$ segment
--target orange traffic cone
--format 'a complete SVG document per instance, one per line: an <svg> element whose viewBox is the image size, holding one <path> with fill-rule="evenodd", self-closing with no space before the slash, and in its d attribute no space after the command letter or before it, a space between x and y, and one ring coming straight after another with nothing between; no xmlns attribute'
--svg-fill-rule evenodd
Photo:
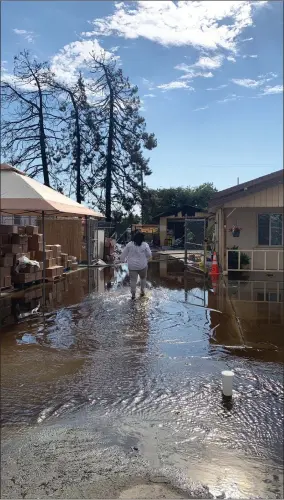
<svg viewBox="0 0 284 500"><path fill-rule="evenodd" d="M214 252L213 257L212 267L211 268L210 275L219 275L219 269L218 265L217 260L216 252Z"/></svg>

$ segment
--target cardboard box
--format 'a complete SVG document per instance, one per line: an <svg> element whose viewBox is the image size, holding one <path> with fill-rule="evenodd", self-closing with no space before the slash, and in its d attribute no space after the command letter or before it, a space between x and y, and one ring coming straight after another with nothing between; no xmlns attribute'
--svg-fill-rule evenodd
<svg viewBox="0 0 284 500"><path fill-rule="evenodd" d="M61 245L57 244L55 245L54 245L56 253L56 256L60 256L61 254L61 249L62 249Z"/></svg>
<svg viewBox="0 0 284 500"><path fill-rule="evenodd" d="M73 270L77 270L78 268L78 263L72 262L71 265L71 269Z"/></svg>
<svg viewBox="0 0 284 500"><path fill-rule="evenodd" d="M69 259L68 257L67 266L69 268L71 268L72 263L72 259Z"/></svg>
<svg viewBox="0 0 284 500"><path fill-rule="evenodd" d="M4 277L0 277L0 288L6 288L11 287L11 276L2 276Z"/></svg>
<svg viewBox="0 0 284 500"><path fill-rule="evenodd" d="M0 258L0 267L13 267L14 262L14 258L13 254L6 254L5 256L1 257Z"/></svg>
<svg viewBox="0 0 284 500"><path fill-rule="evenodd" d="M49 248L48 249L52 252L52 258L56 258L57 256L57 250L55 246L56 245L49 245L45 246Z"/></svg>
<svg viewBox="0 0 284 500"><path fill-rule="evenodd" d="M11 267L0 267L0 277L2 278L8 276L12 275L11 274Z"/></svg>
<svg viewBox="0 0 284 500"><path fill-rule="evenodd" d="M35 252L35 256L34 259L38 261L43 261L44 259L44 252L41 250L39 250ZM52 259L52 250L46 250L45 253L45 259L47 260Z"/></svg>
<svg viewBox="0 0 284 500"><path fill-rule="evenodd" d="M55 278L57 275L57 266L53 266L55 267L51 267L47 269L46 270L46 278Z"/></svg>
<svg viewBox="0 0 284 500"><path fill-rule="evenodd" d="M37 266L31 265L29 264L24 267L23 267L18 271L21 273L35 273L37 270L38 269Z"/></svg>
<svg viewBox="0 0 284 500"><path fill-rule="evenodd" d="M26 234L29 235L34 235L38 234L38 226L26 226Z"/></svg>
<svg viewBox="0 0 284 500"><path fill-rule="evenodd" d="M43 273L41 272L43 271L39 270L35 272L36 276L36 280L41 280L42 278Z"/></svg>
<svg viewBox="0 0 284 500"><path fill-rule="evenodd" d="M64 271L64 270L63 266L56 266L57 268L57 276L62 276Z"/></svg>
<svg viewBox="0 0 284 500"><path fill-rule="evenodd" d="M6 244L1 246L2 250L5 254L9 253L10 254L15 254L22 253L22 249L21 245L14 244Z"/></svg>
<svg viewBox="0 0 284 500"><path fill-rule="evenodd" d="M15 284L30 283L36 280L36 273L22 273L16 274L16 273L12 275L12 280Z"/></svg>
<svg viewBox="0 0 284 500"><path fill-rule="evenodd" d="M18 226L18 234L21 235L25 235L26 233L26 227L24 226Z"/></svg>
<svg viewBox="0 0 284 500"><path fill-rule="evenodd" d="M12 234L11 237L11 243L14 244L20 244L22 245L26 243L27 245L28 241L28 236L26 235L16 234Z"/></svg>
<svg viewBox="0 0 284 500"><path fill-rule="evenodd" d="M33 234L35 235L30 236L28 240L28 248L29 250L42 251L43 249L43 242L42 235L37 234Z"/></svg>
<svg viewBox="0 0 284 500"><path fill-rule="evenodd" d="M45 262L45 267L48 268L53 267L53 259L46 259Z"/></svg>
<svg viewBox="0 0 284 500"><path fill-rule="evenodd" d="M61 256L57 257L56 258L56 264L57 266L61 266L62 262L61 261Z"/></svg>
<svg viewBox="0 0 284 500"><path fill-rule="evenodd" d="M68 266L68 254L63 253L62 255L61 253L61 265L65 268L69 267Z"/></svg>
<svg viewBox="0 0 284 500"><path fill-rule="evenodd" d="M0 234L0 246L2 245L11 243L11 235L7 234Z"/></svg>
<svg viewBox="0 0 284 500"><path fill-rule="evenodd" d="M21 245L22 249L23 254L24 253L28 252L28 243L25 243Z"/></svg>
<svg viewBox="0 0 284 500"><path fill-rule="evenodd" d="M39 262L38 261L39 267L40 265L39 270L43 270L43 262Z"/></svg>
<svg viewBox="0 0 284 500"><path fill-rule="evenodd" d="M0 227L0 234L17 234L18 232L18 227L14 225L6 225L1 224Z"/></svg>

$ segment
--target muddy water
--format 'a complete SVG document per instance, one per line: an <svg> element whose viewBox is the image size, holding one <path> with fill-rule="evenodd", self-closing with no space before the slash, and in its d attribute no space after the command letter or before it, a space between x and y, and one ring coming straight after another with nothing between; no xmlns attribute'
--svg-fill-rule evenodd
<svg viewBox="0 0 284 500"><path fill-rule="evenodd" d="M42 290L21 292L3 304L7 312L1 332L2 476L2 498L29 497L97 498L118 496L123 487L141 480L165 482L181 491L184 496L201 496L282 498L283 494L282 466L283 462L283 283L240 283L218 284L215 294L202 276L185 275L177 263L164 261L152 263L149 272L149 290L145 299L130 300L126 268L114 273L110 270L84 270L70 275L66 281L45 288L45 315L42 315ZM220 372L228 367L236 373L234 397L231 403L222 400L220 389Z"/></svg>

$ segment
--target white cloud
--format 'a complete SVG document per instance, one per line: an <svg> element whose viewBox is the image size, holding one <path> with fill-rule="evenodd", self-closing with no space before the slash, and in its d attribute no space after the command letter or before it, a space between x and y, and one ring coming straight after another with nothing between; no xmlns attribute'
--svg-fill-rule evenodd
<svg viewBox="0 0 284 500"><path fill-rule="evenodd" d="M249 37L251 38L248 38L240 40L242 42L252 41L253 39L253 37Z"/></svg>
<svg viewBox="0 0 284 500"><path fill-rule="evenodd" d="M224 84L220 85L214 88L208 88L205 90L209 91L213 91L222 89L228 86L228 84Z"/></svg>
<svg viewBox="0 0 284 500"><path fill-rule="evenodd" d="M268 73L263 75L259 75L258 74L257 79L251 79L247 78L241 79L232 79L231 81L236 84L243 87L250 88L256 88L260 87L274 79L278 76L276 73L270 72ZM275 88L280 86L276 86L274 87L266 87L269 88Z"/></svg>
<svg viewBox="0 0 284 500"><path fill-rule="evenodd" d="M227 60L231 62L236 63L236 61L235 57L231 56L229 56L228 55Z"/></svg>
<svg viewBox="0 0 284 500"><path fill-rule="evenodd" d="M253 25L253 18L255 10L265 5L267 1L253 2L249 0L221 1L179 1L175 2L164 0L159 2L139 0L132 4L121 2L115 4L114 14L93 20L94 31L85 33L84 36L98 35L103 36L117 35L126 39L135 39L142 37L165 46L192 46L198 48L215 50L219 48L235 51L239 37L246 28ZM230 17L230 23L226 22Z"/></svg>
<svg viewBox="0 0 284 500"><path fill-rule="evenodd" d="M235 94L231 94L229 95L223 99L222 100L218 100L217 103L224 103L238 100L242 98L242 96L239 96Z"/></svg>
<svg viewBox="0 0 284 500"><path fill-rule="evenodd" d="M185 74L179 78L190 80L197 77L210 78L214 76L212 72L205 70L212 69L217 69L222 65L223 57L224 56L218 55L211 57L205 56L201 56L195 64L189 65L182 63L175 66L175 69L185 72Z"/></svg>
<svg viewBox="0 0 284 500"><path fill-rule="evenodd" d="M153 94L146 94L142 97L147 98L154 98L157 97Z"/></svg>
<svg viewBox="0 0 284 500"><path fill-rule="evenodd" d="M60 79L67 82L72 83L77 79L79 70L84 69L86 65L92 58L90 53L94 53L99 57L103 55L107 60L114 55L112 53L102 48L97 40L84 40L80 41L76 41L66 45L55 55L51 58L51 69L56 75Z"/></svg>
<svg viewBox="0 0 284 500"><path fill-rule="evenodd" d="M209 107L207 104L206 106L197 108L192 111L199 111L204 110L209 108Z"/></svg>
<svg viewBox="0 0 284 500"><path fill-rule="evenodd" d="M268 73L260 75L258 75L258 78L262 79L266 79L264 80L269 81L273 79L278 77L278 74L277 74L273 72L268 72Z"/></svg>
<svg viewBox="0 0 284 500"><path fill-rule="evenodd" d="M190 80L197 77L201 77L208 78L213 77L213 73L211 72L205 72L198 70L195 69L195 65L188 65L184 63L182 63L175 66L175 69L185 72L186 73L179 78L181 79L185 79Z"/></svg>
<svg viewBox="0 0 284 500"><path fill-rule="evenodd" d="M146 86L149 90L153 90L151 89L155 88L154 82L150 81L149 79L143 78L142 77L142 82L144 86Z"/></svg>
<svg viewBox="0 0 284 500"><path fill-rule="evenodd" d="M221 67L223 60L223 56L221 55L217 55L212 57L206 56L201 56L197 62L192 66L195 67L199 67L203 69L217 69Z"/></svg>
<svg viewBox="0 0 284 500"><path fill-rule="evenodd" d="M277 85L275 86L268 86L263 89L262 95L267 95L283 93L283 85Z"/></svg>
<svg viewBox="0 0 284 500"><path fill-rule="evenodd" d="M232 82L240 86L250 88L255 88L261 86L264 82L264 80L257 80L245 78L243 79L232 79Z"/></svg>
<svg viewBox="0 0 284 500"><path fill-rule="evenodd" d="M33 43L35 38L38 36L32 31L26 31L28 30L14 28L13 31L16 35L22 36L28 43Z"/></svg>
<svg viewBox="0 0 284 500"><path fill-rule="evenodd" d="M258 58L258 55L254 54L250 55L245 55L241 56L245 59L248 58Z"/></svg>
<svg viewBox="0 0 284 500"><path fill-rule="evenodd" d="M194 88L190 86L185 82L177 81L173 81L165 84L158 85L157 88L161 89L164 91L179 89L185 89L193 91L194 89Z"/></svg>

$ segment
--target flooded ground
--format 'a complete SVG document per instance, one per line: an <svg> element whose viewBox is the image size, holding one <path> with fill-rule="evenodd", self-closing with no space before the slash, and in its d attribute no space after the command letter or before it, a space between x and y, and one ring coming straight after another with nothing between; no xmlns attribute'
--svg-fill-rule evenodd
<svg viewBox="0 0 284 500"><path fill-rule="evenodd" d="M1 314L2 498L150 498L257 498L283 498L283 323L283 284L276 281L217 283L214 293L209 283L201 276L186 274L177 262L162 260L151 263L148 279L149 289L145 299L130 300L125 266L115 275L111 269L93 269L71 274L64 282L47 285L45 289L45 316L41 311L43 300L41 287L23 292L1 301ZM227 367L235 372L234 398L230 404L223 400L220 389L220 372Z"/></svg>

